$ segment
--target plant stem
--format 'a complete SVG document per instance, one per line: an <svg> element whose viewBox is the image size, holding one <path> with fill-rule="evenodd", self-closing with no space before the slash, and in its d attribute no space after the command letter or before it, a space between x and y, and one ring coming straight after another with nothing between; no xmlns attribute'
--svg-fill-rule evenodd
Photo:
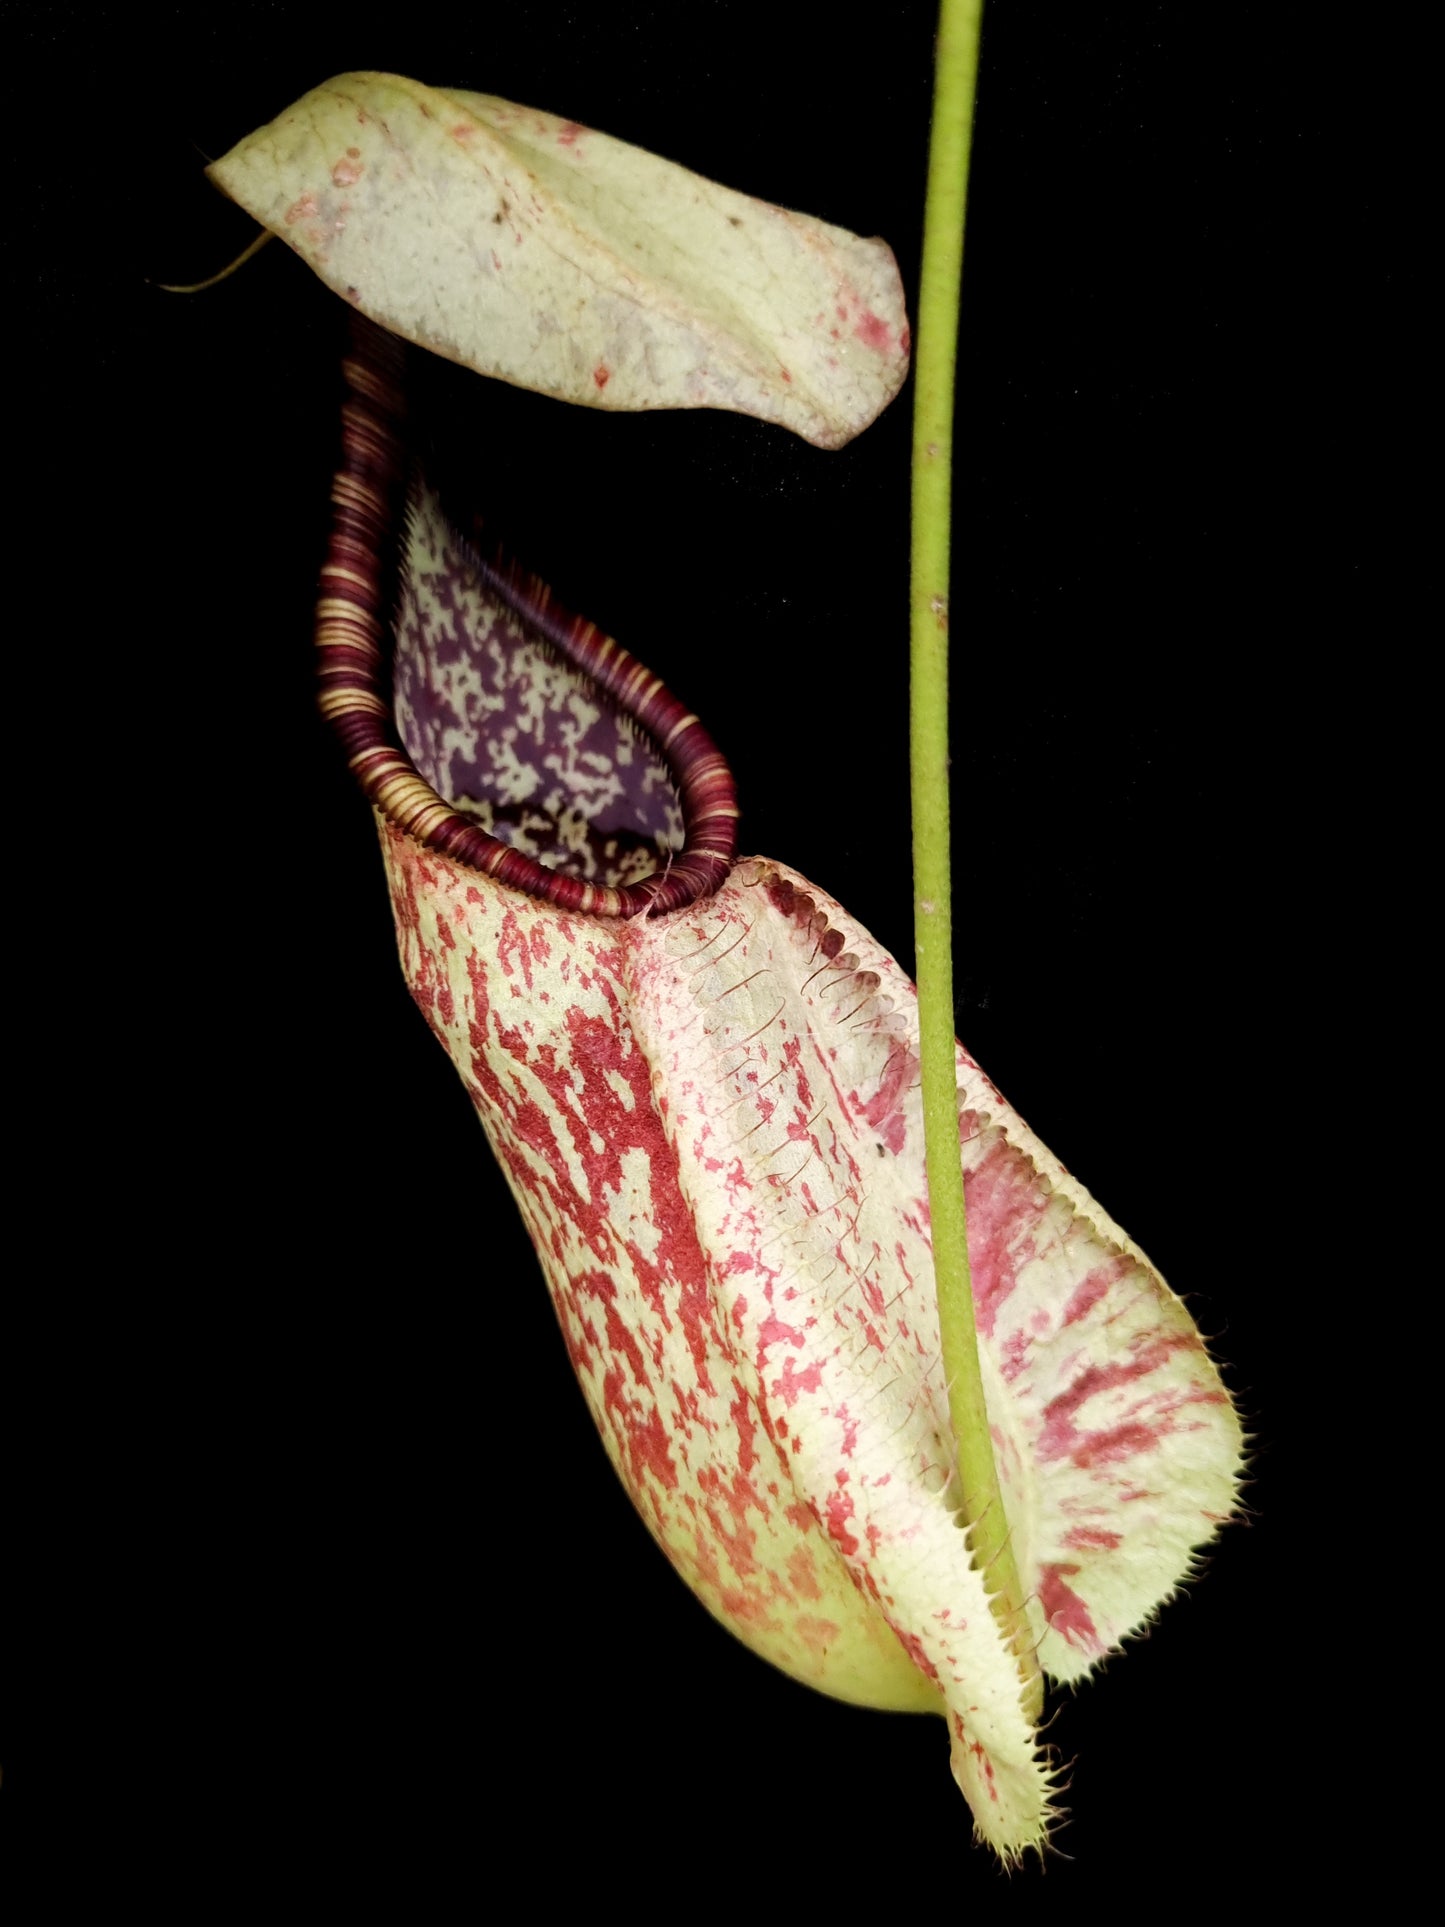
<svg viewBox="0 0 1445 1927"><path fill-rule="evenodd" d="M942 1353L956 1453L956 1476L974 1564L984 1576L992 1609L1018 1660L1027 1710L1036 1720L1042 1708L1042 1682L1034 1655L992 1448L977 1347L959 1144L952 967L948 717L948 661L952 422L967 188L983 0L940 0L916 349L912 483L911 681L910 717L915 929L927 1174Z"/></svg>

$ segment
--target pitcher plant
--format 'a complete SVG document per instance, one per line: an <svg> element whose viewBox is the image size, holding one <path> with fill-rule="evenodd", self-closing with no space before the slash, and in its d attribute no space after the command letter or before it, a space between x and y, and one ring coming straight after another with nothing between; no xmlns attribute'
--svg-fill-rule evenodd
<svg viewBox="0 0 1445 1927"><path fill-rule="evenodd" d="M736 854L738 804L725 744L610 637L569 611L492 540L463 457L426 413L408 368L426 350L586 406L738 408L833 448L862 430L902 387L912 346L898 271L886 246L735 194L573 123L492 99L379 75L347 75L318 88L211 170L222 187L306 258L353 307L342 434L317 626L323 707L374 810L411 995L464 1081L532 1237L577 1378L609 1457L654 1540L706 1608L763 1659L840 1700L944 1716L954 1772L981 1835L1008 1863L1047 1840L1055 1772L1038 1736L1043 1678L1075 1683L1153 1618L1234 1506L1242 1435L1231 1402L1189 1314L1134 1243L1039 1141L953 1036L947 957L946 701L948 450L978 5L949 4L942 19L920 330L915 461L914 722L920 966L944 947L944 978L923 993L828 893L775 858Z"/></svg>

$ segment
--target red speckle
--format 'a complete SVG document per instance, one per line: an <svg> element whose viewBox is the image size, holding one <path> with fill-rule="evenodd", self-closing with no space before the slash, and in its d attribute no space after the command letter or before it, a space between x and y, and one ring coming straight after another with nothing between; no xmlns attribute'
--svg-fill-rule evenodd
<svg viewBox="0 0 1445 1927"><path fill-rule="evenodd" d="M789 1555L787 1561L787 1571L796 1596L811 1601L822 1599L822 1591L817 1579L815 1566L810 1549L805 1546L797 1546Z"/></svg>
<svg viewBox="0 0 1445 1927"><path fill-rule="evenodd" d="M530 946L521 931L514 913L508 911L503 919L500 933L497 943L497 956L503 970L510 978L514 973L511 957L516 957L521 966L526 989L529 993L532 988L531 959Z"/></svg>
<svg viewBox="0 0 1445 1927"><path fill-rule="evenodd" d="M790 1356L785 1361L782 1376L772 1382L771 1391L776 1396L781 1396L789 1408L793 1407L801 1395L818 1391L821 1381L821 1366L817 1363L811 1364L800 1373L796 1372L794 1359Z"/></svg>
<svg viewBox="0 0 1445 1927"><path fill-rule="evenodd" d="M893 1631L914 1664L925 1676L936 1682L940 1679L937 1668L927 1653L918 1637L914 1634L894 1626Z"/></svg>
<svg viewBox="0 0 1445 1927"><path fill-rule="evenodd" d="M599 390L605 389L610 379L610 370L604 365L599 365L593 372L593 380Z"/></svg>
<svg viewBox="0 0 1445 1927"><path fill-rule="evenodd" d="M315 194L309 191L299 198L285 213L284 220L287 225L294 225L299 221L311 218L317 213L317 204Z"/></svg>
<svg viewBox="0 0 1445 1927"><path fill-rule="evenodd" d="M787 383L791 383L793 378L790 372L787 368L780 365L780 372L782 380Z"/></svg>
<svg viewBox="0 0 1445 1927"><path fill-rule="evenodd" d="M358 157L359 151L351 148L331 169L331 178L334 185L339 188L349 187L355 184L364 172L364 168Z"/></svg>
<svg viewBox="0 0 1445 1927"><path fill-rule="evenodd" d="M890 330L880 317L866 309L854 326L854 335L868 347L879 353L887 353L891 346Z"/></svg>
<svg viewBox="0 0 1445 1927"><path fill-rule="evenodd" d="M574 146L581 135L588 131L581 125L571 120L563 124L557 135L557 144L565 148L570 148Z"/></svg>
<svg viewBox="0 0 1445 1927"><path fill-rule="evenodd" d="M900 1048L894 1050L887 1063L878 1089L865 1105L861 1105L856 1093L850 1094L850 1101L855 1110L861 1109L865 1122L875 1131L886 1148L897 1157L905 1147L906 1125L902 1109L903 1096L917 1067L916 1060L910 1051Z"/></svg>
<svg viewBox="0 0 1445 1927"><path fill-rule="evenodd" d="M756 1533L746 1522L748 1508L762 1509L756 1492L747 1479L735 1474L729 1484L715 1466L705 1466L698 1469L698 1487L714 1502L705 1509L716 1543L720 1545L736 1577L746 1580L757 1573ZM731 1527L724 1522L717 1509L719 1501L731 1514Z"/></svg>
<svg viewBox="0 0 1445 1927"><path fill-rule="evenodd" d="M1075 1549L1096 1548L1106 1550L1116 1549L1121 1543L1121 1535L1105 1528L1082 1526L1072 1528L1064 1535L1063 1544Z"/></svg>
<svg viewBox="0 0 1445 1927"><path fill-rule="evenodd" d="M1027 1332L1014 1331L1007 1334L1004 1341L1001 1373L1006 1383L1012 1383L1023 1370L1027 1362L1031 1341Z"/></svg>
<svg viewBox="0 0 1445 1927"><path fill-rule="evenodd" d="M848 1521L853 1517L854 1503L851 1494L841 1490L829 1495L826 1505L826 1522L828 1533L845 1557L854 1555L859 1550L860 1542L848 1528Z"/></svg>
<svg viewBox="0 0 1445 1927"><path fill-rule="evenodd" d="M1133 1268L1133 1261L1126 1256L1120 1255L1091 1270L1074 1290L1065 1308L1063 1322L1066 1326L1078 1322L1102 1299L1115 1284Z"/></svg>
<svg viewBox="0 0 1445 1927"><path fill-rule="evenodd" d="M646 1390L649 1383L640 1346L615 1309L617 1286L608 1273L595 1271L578 1275L574 1281L574 1290L579 1296L584 1294L603 1304L607 1333L607 1350L611 1356L626 1358L635 1386Z"/></svg>
<svg viewBox="0 0 1445 1927"><path fill-rule="evenodd" d="M822 1657L826 1655L829 1646L838 1639L840 1627L833 1621L800 1614L795 1622L796 1628L805 1645Z"/></svg>
<svg viewBox="0 0 1445 1927"><path fill-rule="evenodd" d="M1130 1458L1157 1445L1172 1428L1167 1425L1153 1427L1137 1422L1127 1422L1099 1433L1086 1435L1084 1442L1073 1453L1073 1463L1081 1469L1088 1469L1098 1464L1107 1464Z"/></svg>
<svg viewBox="0 0 1445 1927"><path fill-rule="evenodd" d="M737 1430L739 1471L744 1476L750 1473L758 1458L754 1443L757 1427L749 1395L735 1377L732 1381L735 1397L728 1410Z"/></svg>
<svg viewBox="0 0 1445 1927"><path fill-rule="evenodd" d="M905 325L900 332L899 341L900 351L907 356L911 350L911 336L909 328Z"/></svg>
<svg viewBox="0 0 1445 1927"><path fill-rule="evenodd" d="M614 1365L605 1374L603 1385L603 1407L617 1419L617 1436L625 1448L631 1485L640 1492L644 1470L648 1471L669 1491L677 1489L677 1470L671 1458L661 1415L657 1407L628 1394L620 1367Z"/></svg>
<svg viewBox="0 0 1445 1927"><path fill-rule="evenodd" d="M993 1335L999 1309L1013 1292L1019 1268L1034 1257L1040 1210L1036 1204L1037 1182L1033 1169L1011 1145L1001 1139L990 1148L980 1165L965 1174L971 1268L978 1329L988 1338Z"/></svg>
<svg viewBox="0 0 1445 1927"><path fill-rule="evenodd" d="M771 1312L761 1328L759 1349L760 1358L773 1344L786 1343L801 1349L805 1341L803 1333L781 1321Z"/></svg>
<svg viewBox="0 0 1445 1927"><path fill-rule="evenodd" d="M719 1586L718 1591L719 1601L728 1617L750 1624L766 1623L766 1615L764 1607L760 1601L748 1593L736 1589Z"/></svg>
<svg viewBox="0 0 1445 1927"><path fill-rule="evenodd" d="M1067 1585L1066 1579L1081 1570L1076 1564L1059 1563L1043 1565L1038 1584L1038 1595L1050 1627L1071 1644L1093 1652L1101 1652L1104 1648L1085 1602Z"/></svg>
<svg viewBox="0 0 1445 1927"><path fill-rule="evenodd" d="M1125 1422L1094 1434L1081 1431L1074 1421L1082 1404L1099 1394L1136 1382L1158 1369L1175 1352L1198 1343L1192 1336L1172 1335L1140 1347L1132 1358L1112 1364L1087 1367L1069 1388L1050 1401L1043 1412L1044 1422L1038 1445L1039 1458L1048 1461L1069 1454L1080 1468L1122 1459L1154 1446L1171 1428L1163 1415L1153 1427L1137 1422Z"/></svg>

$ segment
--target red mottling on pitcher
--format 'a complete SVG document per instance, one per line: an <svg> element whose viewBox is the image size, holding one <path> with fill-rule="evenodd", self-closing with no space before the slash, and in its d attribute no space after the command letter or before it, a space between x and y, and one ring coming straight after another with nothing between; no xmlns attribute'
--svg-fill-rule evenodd
<svg viewBox="0 0 1445 1927"><path fill-rule="evenodd" d="M916 993L895 962L825 891L766 859L735 860L732 777L698 721L615 642L559 607L545 585L496 551L473 509L422 471L411 449L401 348L364 332L347 366L344 448L318 622L323 704L377 813L405 976L415 1001L460 1071L532 1237L583 1397L636 1511L707 1610L789 1675L864 1704L947 1713L953 1770L983 1834L1007 1857L1044 1837L1051 1779L958 1516L923 1167ZM1180 1301L959 1048L955 1072L975 1304L999 1479L1042 1665L1074 1680L1157 1610L1231 1505L1239 1427Z"/></svg>

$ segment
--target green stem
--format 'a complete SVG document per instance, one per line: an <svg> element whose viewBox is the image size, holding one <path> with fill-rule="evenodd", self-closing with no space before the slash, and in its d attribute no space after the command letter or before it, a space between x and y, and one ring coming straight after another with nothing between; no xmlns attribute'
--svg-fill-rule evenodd
<svg viewBox="0 0 1445 1927"><path fill-rule="evenodd" d="M263 229L232 262L211 276L192 284L154 284L160 291L189 294L205 291L227 279L236 272L274 237L269 229Z"/></svg>
<svg viewBox="0 0 1445 1927"><path fill-rule="evenodd" d="M984 1575L992 1609L1018 1660L1029 1714L1036 1719L1042 1707L1042 1685L1023 1608L1023 1596L994 1460L977 1347L959 1144L952 967L948 717L948 660L952 426L964 229L982 0L941 0L915 363L911 612L911 767L916 951L927 1172L943 1363L956 1449L956 1477L974 1565Z"/></svg>

